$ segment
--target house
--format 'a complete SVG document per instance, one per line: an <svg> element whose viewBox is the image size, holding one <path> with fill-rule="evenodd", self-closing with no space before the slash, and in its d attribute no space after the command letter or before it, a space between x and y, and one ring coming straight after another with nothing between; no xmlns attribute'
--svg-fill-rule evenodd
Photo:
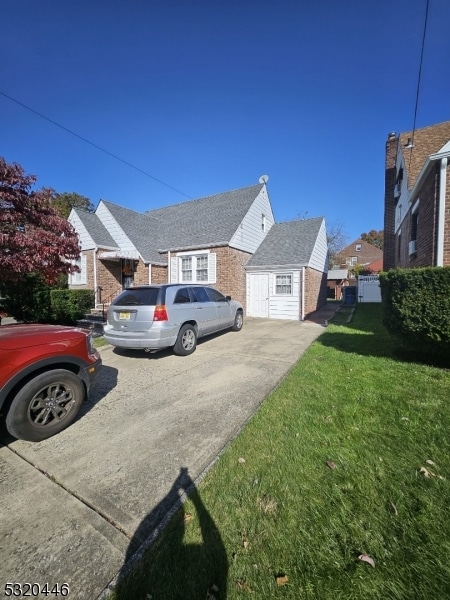
<svg viewBox="0 0 450 600"><path fill-rule="evenodd" d="M386 144L385 183L384 240L384 256L383 269L435 266L450 266L450 171L449 167L450 147L450 121L441 123L398 135L394 133L389 134Z"/></svg>
<svg viewBox="0 0 450 600"><path fill-rule="evenodd" d="M343 296L342 288L350 285L350 277L348 269L329 269L327 276L327 297L336 300L342 300Z"/></svg>
<svg viewBox="0 0 450 600"><path fill-rule="evenodd" d="M274 224L264 240L247 263L245 267L247 278L247 312L249 316L301 320L326 302L327 261L328 255L325 222L323 218L311 219Z"/></svg>
<svg viewBox="0 0 450 600"><path fill-rule="evenodd" d="M244 305L253 306L255 292L248 293L245 267L269 236L275 222L265 182L255 185L140 213L104 200L100 201L94 214L73 208L69 218L80 238L81 253L78 263L81 272L70 276L69 287L90 289L94 292L97 307L106 306L125 288L133 285L187 282L212 284ZM322 295L311 288L311 294L318 297L304 305L304 310L314 310L322 300ZM280 262L290 268L292 255L288 253ZM311 269L324 267L319 259L318 264L313 262ZM316 226L317 235L322 239L322 230ZM296 272L307 265L296 264ZM297 318L308 313L298 311ZM288 274L295 275L292 269Z"/></svg>
<svg viewBox="0 0 450 600"><path fill-rule="evenodd" d="M336 258L338 263L335 267L342 269L350 269L356 265L369 268L369 265L374 262L383 258L383 251L375 246L359 238L354 241L343 249Z"/></svg>

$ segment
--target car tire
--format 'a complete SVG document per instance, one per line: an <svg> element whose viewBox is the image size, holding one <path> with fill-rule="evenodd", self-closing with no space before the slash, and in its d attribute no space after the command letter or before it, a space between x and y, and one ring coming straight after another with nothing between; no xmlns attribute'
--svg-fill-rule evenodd
<svg viewBox="0 0 450 600"><path fill-rule="evenodd" d="M243 325L243 315L242 311L238 310L236 313L234 323L232 327L232 331L239 331L242 329Z"/></svg>
<svg viewBox="0 0 450 600"><path fill-rule="evenodd" d="M197 342L197 334L196 330L194 326L190 324L185 324L180 328L176 342L173 347L173 351L176 355L181 356L186 356L191 354L195 351Z"/></svg>
<svg viewBox="0 0 450 600"><path fill-rule="evenodd" d="M40 374L24 385L15 396L8 411L6 418L6 429L13 436L19 439L35 442L47 439L67 427L76 417L82 405L85 395L85 387L80 378L70 371L63 369L55 369Z"/></svg>

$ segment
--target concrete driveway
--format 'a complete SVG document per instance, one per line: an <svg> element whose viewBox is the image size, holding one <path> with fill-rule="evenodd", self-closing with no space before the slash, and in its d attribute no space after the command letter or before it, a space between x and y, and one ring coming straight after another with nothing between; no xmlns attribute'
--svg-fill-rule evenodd
<svg viewBox="0 0 450 600"><path fill-rule="evenodd" d="M1 566L0 597L4 597L4 584L8 582L70 585L70 599L94 600L118 573L125 562L149 535L170 507L168 494L182 467L186 467L194 481L200 477L312 342L324 330L319 323L247 319L241 333L228 332L200 341L196 351L188 357L178 357L167 351L152 355L141 352L122 354L110 347L102 349L103 367L94 390L79 419L66 430L45 442L33 443L4 439L0 449L0 562Z"/></svg>

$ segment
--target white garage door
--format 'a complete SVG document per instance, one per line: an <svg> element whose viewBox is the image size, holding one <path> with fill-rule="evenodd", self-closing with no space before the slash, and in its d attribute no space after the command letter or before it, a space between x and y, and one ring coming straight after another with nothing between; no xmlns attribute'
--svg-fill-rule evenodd
<svg viewBox="0 0 450 600"><path fill-rule="evenodd" d="M269 273L249 273L249 300L248 315L255 317L269 317Z"/></svg>

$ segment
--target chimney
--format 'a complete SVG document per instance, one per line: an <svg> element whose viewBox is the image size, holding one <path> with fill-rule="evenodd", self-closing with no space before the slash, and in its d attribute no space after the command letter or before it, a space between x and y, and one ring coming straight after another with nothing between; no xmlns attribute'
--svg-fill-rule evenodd
<svg viewBox="0 0 450 600"><path fill-rule="evenodd" d="M385 149L385 188L384 211L384 239L383 262L383 270L386 271L395 267L396 256L395 251L395 211L396 201L394 195L394 190L396 182L396 163L398 144L399 139L395 132L391 132L388 136Z"/></svg>

